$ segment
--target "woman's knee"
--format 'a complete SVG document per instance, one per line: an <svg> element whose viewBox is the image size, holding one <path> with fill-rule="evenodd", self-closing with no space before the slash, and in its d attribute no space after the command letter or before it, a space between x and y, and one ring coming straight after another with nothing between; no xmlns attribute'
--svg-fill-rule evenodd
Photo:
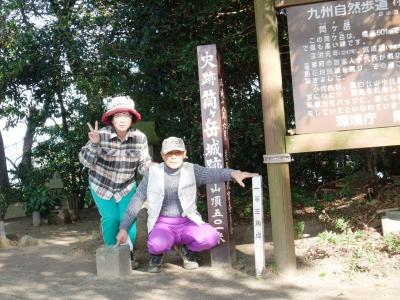
<svg viewBox="0 0 400 300"><path fill-rule="evenodd" d="M217 230L212 227L209 224L209 227L205 228L204 229L203 234L200 236L195 237L195 239L198 245L205 250L210 249L216 246L218 243L220 239L220 235Z"/></svg>
<svg viewBox="0 0 400 300"><path fill-rule="evenodd" d="M216 231L213 227L212 230L208 231L208 233L205 237L205 244L210 248L215 247L218 243L220 239L220 235L217 230Z"/></svg>
<svg viewBox="0 0 400 300"><path fill-rule="evenodd" d="M167 252L171 249L172 245L170 241L162 237L149 237L147 244L149 253L151 254L158 255Z"/></svg>
<svg viewBox="0 0 400 300"><path fill-rule="evenodd" d="M102 226L109 228L114 228L118 229L119 227L120 221L118 217L119 216L114 216L111 215L107 216L103 216L101 219Z"/></svg>

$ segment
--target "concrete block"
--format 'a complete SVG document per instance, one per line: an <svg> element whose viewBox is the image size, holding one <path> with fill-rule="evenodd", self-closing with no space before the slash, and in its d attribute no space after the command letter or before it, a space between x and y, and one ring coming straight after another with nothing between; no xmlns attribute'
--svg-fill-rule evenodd
<svg viewBox="0 0 400 300"><path fill-rule="evenodd" d="M124 245L116 247L110 246L105 246L101 247L96 250L96 257L97 275L107 277L119 277L126 276L131 274L131 270L130 253L129 246Z"/></svg>
<svg viewBox="0 0 400 300"><path fill-rule="evenodd" d="M400 234L400 211L388 211L384 214L386 215L382 217L382 227L383 235L385 236L389 234L390 233L395 233Z"/></svg>
<svg viewBox="0 0 400 300"><path fill-rule="evenodd" d="M385 216L393 220L397 220L400 221L400 210L395 210L391 211L387 211L385 214Z"/></svg>
<svg viewBox="0 0 400 300"><path fill-rule="evenodd" d="M5 219L9 219L14 218L26 216L25 211L24 203L18 202L9 205L5 215Z"/></svg>

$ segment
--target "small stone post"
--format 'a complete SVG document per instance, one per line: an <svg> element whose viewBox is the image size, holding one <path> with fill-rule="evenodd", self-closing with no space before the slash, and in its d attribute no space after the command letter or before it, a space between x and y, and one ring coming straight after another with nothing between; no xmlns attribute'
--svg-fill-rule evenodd
<svg viewBox="0 0 400 300"><path fill-rule="evenodd" d="M101 247L96 250L96 257L97 275L107 277L119 277L126 276L131 274L130 250L128 245L121 245L116 247L114 246L105 246Z"/></svg>

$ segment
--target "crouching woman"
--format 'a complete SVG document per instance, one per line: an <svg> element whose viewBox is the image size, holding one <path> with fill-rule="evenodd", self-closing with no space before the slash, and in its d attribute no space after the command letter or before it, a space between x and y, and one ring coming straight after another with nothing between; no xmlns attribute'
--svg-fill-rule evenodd
<svg viewBox="0 0 400 300"><path fill-rule="evenodd" d="M127 231L136 219L138 213L146 199L148 203L148 238L147 247L151 256L147 271L155 273L161 271L163 255L175 245L182 246L183 258L183 268L192 269L198 268L197 256L198 252L208 250L216 246L221 238L218 231L203 221L196 205L197 188L202 185L233 180L244 187L243 180L259 174L225 169L206 168L196 164L184 162L187 154L183 139L172 137L163 140L161 154L164 163L157 165L152 165L139 185L137 191L130 202L120 226L120 230L117 236L118 243L125 243L128 235Z"/></svg>

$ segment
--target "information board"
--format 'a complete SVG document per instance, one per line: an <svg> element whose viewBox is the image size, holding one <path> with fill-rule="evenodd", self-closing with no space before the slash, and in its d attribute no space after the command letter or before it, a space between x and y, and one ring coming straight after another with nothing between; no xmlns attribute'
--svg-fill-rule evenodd
<svg viewBox="0 0 400 300"><path fill-rule="evenodd" d="M366 0L362 1L332 1L289 7L287 9L287 14L295 116L297 134L395 126L400 125L400 0Z"/></svg>

